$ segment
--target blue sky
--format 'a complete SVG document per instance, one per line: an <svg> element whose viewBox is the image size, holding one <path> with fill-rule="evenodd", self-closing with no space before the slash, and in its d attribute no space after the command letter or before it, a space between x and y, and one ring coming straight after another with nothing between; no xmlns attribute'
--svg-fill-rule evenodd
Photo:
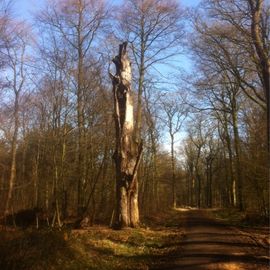
<svg viewBox="0 0 270 270"><path fill-rule="evenodd" d="M47 0L14 0L14 11L15 15L20 17L22 19L26 19L24 20L31 21L32 15L40 9L41 9L44 4L45 4ZM181 55L176 58L179 59L182 64L179 64L185 69L191 69L190 62L188 59L185 55ZM200 0L177 0L185 7L191 7L195 6L199 4ZM107 0L116 3L117 3L125 1L126 0ZM59 0L54 0L57 1Z"/></svg>
<svg viewBox="0 0 270 270"><path fill-rule="evenodd" d="M14 0L15 6L14 10L16 15L17 15L27 20L31 18L31 13L34 12L42 7L42 5L47 1L45 0ZM201 1L199 0L179 0L179 2L183 4L183 6L189 7L194 6L195 6ZM122 0L113 0L113 2L119 2ZM56 1L58 0L54 0Z"/></svg>
<svg viewBox="0 0 270 270"><path fill-rule="evenodd" d="M24 19L31 22L32 15L40 9L41 9L44 4L45 4L47 0L14 0L14 15L18 16L22 19ZM192 64L187 55L185 54L178 56L177 59L179 61L178 66L187 71L190 71L192 68ZM191 7L195 6L199 4L200 0L179 0L180 3L182 3L183 7ZM165 77L168 77L171 71L170 68L162 67L160 67L161 71ZM164 149L169 150L169 142L168 144L169 139L166 135L163 142L163 145ZM183 132L180 132L177 137L177 146L179 143L179 139L181 140L184 136ZM125 0L108 0L117 3L118 3ZM59 0L54 0L57 1Z"/></svg>
<svg viewBox="0 0 270 270"><path fill-rule="evenodd" d="M32 13L40 9L44 3L46 1L42 0L14 0L14 14L24 19L29 20L31 17L31 13Z"/></svg>

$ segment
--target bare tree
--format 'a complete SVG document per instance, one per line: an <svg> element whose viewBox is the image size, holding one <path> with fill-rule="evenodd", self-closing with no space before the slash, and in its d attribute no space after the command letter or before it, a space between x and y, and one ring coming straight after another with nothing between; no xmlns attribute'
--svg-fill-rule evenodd
<svg viewBox="0 0 270 270"><path fill-rule="evenodd" d="M269 56L270 52L269 41L269 11L270 7L268 1L260 0L239 0L230 2L223 0L206 0L204 2L207 7L207 13L212 20L212 25L201 23L209 29L206 31L218 45L219 43L220 52L225 56L222 62L226 63L225 66L229 68L236 78L241 82L240 86L242 91L252 100L261 104L266 108L267 114L267 132L268 136L267 143L269 153L269 138L270 130L269 121L270 113L269 102L270 60ZM243 56L242 69L238 66L231 59L230 49L233 45ZM256 74L257 78L255 80L254 76L244 76L251 73ZM228 41L227 46L224 46L224 40ZM240 71L244 69L245 73Z"/></svg>
<svg viewBox="0 0 270 270"><path fill-rule="evenodd" d="M146 215L156 212L159 208L160 195L159 190L159 184L157 162L157 156L159 148L160 130L161 122L158 117L158 110L160 109L158 106L158 102L160 99L160 94L158 90L156 94L153 90L154 84L148 84L144 91L144 102L145 100L144 113L145 124L143 128L144 154L143 158L144 172L144 177L141 178L141 201L142 209Z"/></svg>
<svg viewBox="0 0 270 270"><path fill-rule="evenodd" d="M169 97L165 96L161 102L162 109L164 112L164 117L161 117L161 120L165 125L169 132L170 140L171 167L172 173L172 208L176 208L177 204L176 195L176 185L175 158L175 137L177 133L179 133L185 120L187 116L187 109L185 105L180 102L179 98L175 97L172 93Z"/></svg>
<svg viewBox="0 0 270 270"><path fill-rule="evenodd" d="M26 58L27 48L29 40L29 35L27 35L27 31L30 31L23 24L19 23L14 23L12 26L12 30L13 32L3 38L3 44L2 53L4 53L6 57L6 69L10 71L10 76L6 76L6 85L8 89L12 92L14 98L12 102L12 125L11 148L11 163L10 172L8 193L6 202L5 213L7 214L10 210L13 192L14 187L16 178L16 163L17 143L19 134L20 122L20 118L19 114L20 110L20 99L25 86L26 78Z"/></svg>

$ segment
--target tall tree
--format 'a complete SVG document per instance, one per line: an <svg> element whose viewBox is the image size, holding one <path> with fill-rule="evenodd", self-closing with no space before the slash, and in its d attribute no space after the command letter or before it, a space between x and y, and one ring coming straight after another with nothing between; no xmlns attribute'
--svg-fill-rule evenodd
<svg viewBox="0 0 270 270"><path fill-rule="evenodd" d="M269 158L270 158L270 44L270 38L269 34L270 30L269 24L270 14L270 5L264 4L264 0L248 0L249 8L251 12L251 23L250 28L252 43L255 49L256 55L256 60L258 71L261 75L261 79L265 94L267 107L267 135L268 143L267 141Z"/></svg>
<svg viewBox="0 0 270 270"><path fill-rule="evenodd" d="M4 53L6 57L6 67L9 72L9 76L6 77L6 81L5 85L11 92L13 96L13 99L11 107L12 109L12 122L11 151L11 160L9 181L9 185L6 203L5 211L7 214L10 210L13 192L14 187L16 178L16 163L17 145L19 133L20 123L20 101L23 91L25 87L26 77L26 58L27 48L29 40L29 36L27 33L28 29L21 23L16 23L14 22L11 26L13 30L3 37L3 44L2 53Z"/></svg>
<svg viewBox="0 0 270 270"><path fill-rule="evenodd" d="M267 120L267 138L268 152L269 154L270 137L270 113L269 102L270 96L269 92L270 84L270 48L269 43L270 33L269 29L270 8L269 1L259 0L238 0L229 2L224 0L205 0L204 2L207 7L207 11L208 15L211 19L213 25L215 25L215 31L212 32L212 37L217 37L216 41L221 40L227 40L231 46L237 47L246 61L242 67L246 72L241 72L242 69L238 66L235 66L233 61L228 61L230 57L230 46L220 46L220 49L227 55L225 59L228 67L232 70L233 74L241 81L241 88L244 93L255 102L263 103L267 113L266 122ZM251 72L257 74L257 78L244 75Z"/></svg>
<svg viewBox="0 0 270 270"><path fill-rule="evenodd" d="M113 59L116 69L116 75L111 75L113 86L114 112L116 135L116 147L114 156L116 171L116 204L114 216L113 227L120 228L128 226L135 227L139 225L138 191L137 173L142 153L142 143L139 144L135 139L134 132L133 105L133 100L131 86L132 75L131 72L131 64L127 52L127 43L124 43L119 46L119 54Z"/></svg>

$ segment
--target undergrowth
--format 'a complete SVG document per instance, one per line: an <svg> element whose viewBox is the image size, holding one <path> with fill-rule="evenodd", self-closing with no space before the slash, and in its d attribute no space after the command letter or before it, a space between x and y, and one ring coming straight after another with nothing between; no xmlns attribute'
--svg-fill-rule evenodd
<svg viewBox="0 0 270 270"><path fill-rule="evenodd" d="M227 208L225 209L216 209L212 211L214 217L220 219L224 222L230 225L236 226L247 227L252 227L269 226L269 219L260 215L261 214L253 211L239 211L238 209L232 208Z"/></svg>
<svg viewBox="0 0 270 270"><path fill-rule="evenodd" d="M66 269L73 270L87 270L96 269L100 270L129 269L144 270L156 264L160 265L170 256L179 251L181 239L181 232L174 227L176 222L175 215L168 215L157 220L148 221L151 227L136 228L136 229L113 230L107 227L98 226L94 226L84 230L64 230L60 231L52 230L18 230L12 229L0 232L0 270L62 270ZM166 226L161 226L161 220L166 221ZM167 226L172 227L168 230Z"/></svg>

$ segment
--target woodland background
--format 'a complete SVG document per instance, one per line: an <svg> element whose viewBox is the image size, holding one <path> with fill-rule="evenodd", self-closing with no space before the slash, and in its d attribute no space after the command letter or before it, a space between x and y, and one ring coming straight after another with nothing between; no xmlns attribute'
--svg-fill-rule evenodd
<svg viewBox="0 0 270 270"><path fill-rule="evenodd" d="M141 131L144 148L142 159L138 174L139 184L139 207L142 216L152 215L158 211L177 206L236 208L254 213L262 218L269 218L269 192L267 138L267 113L269 109L269 87L267 91L267 64L269 85L269 54L270 8L269 1L251 0L202 0L198 8L185 8L180 1L164 0L129 0L120 5L98 0L75 0L49 1L33 15L32 25L15 17L12 2L1 0L0 5L0 169L0 215L16 213L28 209L42 209L42 213L48 217L52 226L61 226L67 218L88 214L91 223L110 223L115 201L115 170L112 158L114 151L114 131L112 85L108 73L112 69L111 60L117 53L119 42L129 41L129 54L132 60L133 78L133 89L136 93L135 100L135 115L141 112ZM189 55L191 60L189 71L181 68L181 55Z"/></svg>

